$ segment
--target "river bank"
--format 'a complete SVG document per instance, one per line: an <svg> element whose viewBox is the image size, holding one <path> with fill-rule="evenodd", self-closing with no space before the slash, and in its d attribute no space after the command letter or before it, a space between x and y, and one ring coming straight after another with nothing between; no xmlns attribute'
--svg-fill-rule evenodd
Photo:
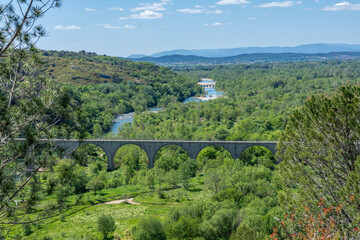
<svg viewBox="0 0 360 240"><path fill-rule="evenodd" d="M190 97L184 100L182 103L196 102L207 101L219 98L224 96L224 93L220 91L217 91L216 88L211 88L205 87L204 90L206 92L205 96L195 97ZM132 113L121 114L114 119L114 122L112 127L110 131L110 133L116 135L118 132L119 127L121 127L125 124L128 123L132 123L134 118L135 112L130 112ZM163 109L155 107L147 110L149 112L153 112L155 113L162 110ZM204 83L211 83L215 84L216 82L210 79L202 79L201 82Z"/></svg>

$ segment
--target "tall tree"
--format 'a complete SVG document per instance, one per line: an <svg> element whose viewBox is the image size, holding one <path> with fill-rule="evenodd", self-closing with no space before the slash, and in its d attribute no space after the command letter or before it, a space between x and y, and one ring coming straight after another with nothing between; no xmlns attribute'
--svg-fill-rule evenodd
<svg viewBox="0 0 360 240"><path fill-rule="evenodd" d="M41 63L34 45L46 33L42 26L36 26L36 21L49 10L60 6L61 0L50 0L46 1L36 0L10 0L5 3L0 4L0 236L2 231L5 236L13 224L23 224L40 220L52 216L55 206L42 208L39 214L32 214L31 220L24 220L25 213L34 213L40 196L41 186L39 179L36 175L41 168L45 167L48 162L54 159L54 153L58 146L50 143L45 144L40 142L40 138L49 138L63 134L56 125L68 118L69 98L64 91L40 75L37 69ZM18 142L13 142L16 137L22 137L26 141Z"/></svg>
<svg viewBox="0 0 360 240"><path fill-rule="evenodd" d="M36 0L11 0L6 3L0 5L0 53L0 57L5 57L18 54L19 50L32 49L37 41L47 33L41 25L35 25L36 21L52 8L60 7L61 0L50 0L46 1Z"/></svg>
<svg viewBox="0 0 360 240"><path fill-rule="evenodd" d="M360 87L346 85L338 88L335 94L331 95L320 94L312 96L308 99L303 107L295 110L289 120L279 146L280 153L278 157L283 160L281 169L289 190L285 201L292 210L310 209L314 214L321 203L324 209L331 207L341 207L341 212L336 224L338 231L348 235L354 228L359 226L360 213L358 210L360 206L360 150L359 146L360 134Z"/></svg>

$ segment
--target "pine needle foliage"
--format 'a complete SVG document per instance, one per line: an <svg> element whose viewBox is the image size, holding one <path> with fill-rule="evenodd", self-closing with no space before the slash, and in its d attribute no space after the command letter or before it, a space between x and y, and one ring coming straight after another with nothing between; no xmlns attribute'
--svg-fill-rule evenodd
<svg viewBox="0 0 360 240"><path fill-rule="evenodd" d="M341 210L335 227L343 234L352 232L354 228L359 226L360 214L358 210L360 206L360 149L359 145L360 135L360 86L343 85L333 95L319 94L309 97L304 106L295 110L289 120L285 131L278 147L279 153L277 157L283 160L281 166L282 174L288 187L283 196L283 201L291 211L296 212L305 209L315 213L317 211L319 202L324 202L324 209L334 206L341 206Z"/></svg>

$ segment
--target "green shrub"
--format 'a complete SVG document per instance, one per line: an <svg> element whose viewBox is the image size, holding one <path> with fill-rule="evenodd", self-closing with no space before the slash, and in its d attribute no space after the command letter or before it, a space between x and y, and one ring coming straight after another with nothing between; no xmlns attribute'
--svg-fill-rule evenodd
<svg viewBox="0 0 360 240"><path fill-rule="evenodd" d="M200 220L191 216L180 216L177 220L167 225L166 229L167 235L168 235L170 239L193 239L197 237L201 236L200 228L199 224Z"/></svg>
<svg viewBox="0 0 360 240"><path fill-rule="evenodd" d="M255 239L257 238L256 231L255 229L248 227L244 224L241 224L237 229L237 230L232 233L230 237L230 240L234 240L249 239Z"/></svg>
<svg viewBox="0 0 360 240"><path fill-rule="evenodd" d="M32 234L32 232L33 232L30 224L24 224L22 225L21 225L23 232L23 236L28 236Z"/></svg>
<svg viewBox="0 0 360 240"><path fill-rule="evenodd" d="M116 227L114 219L111 215L105 215L103 214L99 216L97 220L97 228L99 232L103 235L104 239L108 238L109 235L114 232Z"/></svg>
<svg viewBox="0 0 360 240"><path fill-rule="evenodd" d="M158 197L162 199L166 198L165 194L162 189L161 187L156 187L155 192Z"/></svg>
<svg viewBox="0 0 360 240"><path fill-rule="evenodd" d="M221 239L225 238L228 239L232 231L236 229L236 226L238 221L237 210L235 209L221 209L217 211L213 215L208 221L204 221L201 226L202 232L203 232L202 236L203 236L207 239Z"/></svg>
<svg viewBox="0 0 360 240"><path fill-rule="evenodd" d="M133 228L132 233L134 238L138 240L165 240L166 236L161 223L158 219L150 217L146 217L148 218L141 219L135 227Z"/></svg>
<svg viewBox="0 0 360 240"><path fill-rule="evenodd" d="M65 222L66 220L65 221L66 215L65 214L61 214L60 216L60 220L61 222Z"/></svg>
<svg viewBox="0 0 360 240"><path fill-rule="evenodd" d="M150 186L148 187L152 189L153 187L154 189L155 181L155 171L152 169L150 169L150 170L146 172L145 181L147 186Z"/></svg>

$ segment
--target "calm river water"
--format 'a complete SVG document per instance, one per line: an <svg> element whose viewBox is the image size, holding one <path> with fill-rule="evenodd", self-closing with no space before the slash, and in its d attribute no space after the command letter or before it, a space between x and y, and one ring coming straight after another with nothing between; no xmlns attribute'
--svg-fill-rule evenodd
<svg viewBox="0 0 360 240"><path fill-rule="evenodd" d="M134 118L134 111L130 113L122 114L118 116L114 119L114 122L112 128L110 132L114 134L118 134L118 130L119 126L120 128L126 123L132 123ZM206 95L204 97L200 97L200 99L196 97L190 97L184 100L183 103L194 102L207 101L213 99L217 96L223 95L225 93L217 91L215 88L205 88ZM147 111L152 112L157 112L163 109L159 108L151 108ZM212 83L215 81L206 80L202 80L202 82L207 82Z"/></svg>

